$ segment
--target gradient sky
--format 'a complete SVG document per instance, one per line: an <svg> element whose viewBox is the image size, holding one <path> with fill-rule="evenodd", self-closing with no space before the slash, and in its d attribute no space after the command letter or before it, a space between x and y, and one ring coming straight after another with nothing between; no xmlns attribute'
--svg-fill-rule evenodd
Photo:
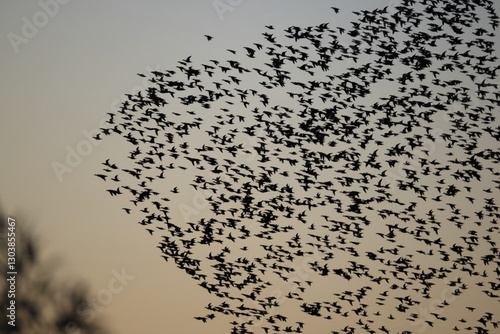
<svg viewBox="0 0 500 334"><path fill-rule="evenodd" d="M9 216L18 217L18 222L41 236L47 252L62 257L66 274L88 281L96 294L107 286L115 271L124 269L136 278L100 312L114 333L221 333L224 322L214 322L208 325L192 320L193 315L205 314L206 292L171 263L165 263L150 235L122 211L119 203L111 200L94 174L98 172L110 152L127 154L130 148L114 138L90 146L89 154L76 163L72 171L58 178L53 168L54 161L64 164L70 150L87 147L86 132L91 134L123 98L125 93L136 92L143 84L143 79L135 74L157 69L171 69L177 61L190 55L199 61L224 57L228 48L237 49L259 39L265 25L273 24L278 31L292 25L305 26L333 21L330 6L340 7L344 15L336 16L332 26L346 25L354 17L350 10L384 7L395 2L391 0L334 1L276 0L241 1L229 11L218 13L212 1L71 1L58 7L55 14L22 44L14 48L9 38L11 32L21 36L27 19L31 23L41 10L39 2L5 1L0 4L0 148L2 155L0 166L0 204ZM215 37L210 43L205 40L204 33Z"/></svg>

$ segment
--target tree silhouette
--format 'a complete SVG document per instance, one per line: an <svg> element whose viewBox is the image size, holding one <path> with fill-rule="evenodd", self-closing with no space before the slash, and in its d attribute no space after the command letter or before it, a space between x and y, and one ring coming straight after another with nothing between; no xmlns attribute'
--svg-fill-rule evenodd
<svg viewBox="0 0 500 334"><path fill-rule="evenodd" d="M64 334L76 333L81 334L99 334L110 333L105 328L100 320L90 316L85 307L89 298L89 289L86 283L64 280L58 276L58 266L54 258L47 258L43 256L39 241L33 233L16 225L16 260L15 265L16 275L15 304L16 308L15 317L15 326L9 324L10 320L5 312L11 301L8 295L9 290L7 262L7 248L8 218L0 209L0 271L0 303L2 318L0 322L0 333L18 333L27 334L31 333Z"/></svg>

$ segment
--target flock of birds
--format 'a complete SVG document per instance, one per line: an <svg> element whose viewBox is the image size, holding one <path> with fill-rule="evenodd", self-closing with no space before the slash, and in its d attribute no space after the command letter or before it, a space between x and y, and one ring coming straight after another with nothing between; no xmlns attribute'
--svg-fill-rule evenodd
<svg viewBox="0 0 500 334"><path fill-rule="evenodd" d="M175 69L143 74L150 86L128 97L117 111L112 113L96 139L118 134L132 146L129 156L106 159L98 176L111 186L110 195L124 197L125 213L140 216L139 223L160 240L160 252L215 297L206 314L194 318L207 323L219 316L228 318L232 333L298 333L322 330L326 333L395 333L448 332L497 333L500 321L494 311L500 300L500 266L498 210L500 127L495 115L500 105L496 73L500 68L491 39L500 21L490 0L402 0L392 7L358 11L350 27L335 27L330 22L308 27L291 26L282 32L267 25L262 40L238 50L228 50L229 59L196 64L191 56L179 61ZM332 7L332 23L340 10Z"/></svg>

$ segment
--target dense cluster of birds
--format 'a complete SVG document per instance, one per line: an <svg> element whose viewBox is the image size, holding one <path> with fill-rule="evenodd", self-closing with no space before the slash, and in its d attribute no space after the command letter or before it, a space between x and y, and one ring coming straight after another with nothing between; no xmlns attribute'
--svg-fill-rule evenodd
<svg viewBox="0 0 500 334"><path fill-rule="evenodd" d="M181 60L174 69L143 74L150 86L132 95L109 118L96 139L118 134L133 147L128 156L107 159L97 176L111 184L110 195L124 197L124 212L139 217L139 223L160 241L161 256L184 271L214 297L206 315L194 317L204 323L223 315L229 318L232 333L318 332L331 333L419 333L425 331L486 333L497 332L500 321L494 313L500 299L500 265L498 211L500 125L495 116L500 104L496 73L500 68L491 39L500 21L490 0L403 0L385 8L355 12L350 27L334 27L331 22L308 27L293 26L282 31L266 25L262 40L237 50L228 50L229 59L195 63L193 56ZM332 22L340 10L332 7ZM207 34L205 43L214 43Z"/></svg>

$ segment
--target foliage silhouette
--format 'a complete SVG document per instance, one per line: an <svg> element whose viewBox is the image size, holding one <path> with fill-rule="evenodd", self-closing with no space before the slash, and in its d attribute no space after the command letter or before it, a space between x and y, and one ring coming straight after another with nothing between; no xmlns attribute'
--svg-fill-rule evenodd
<svg viewBox="0 0 500 334"><path fill-rule="evenodd" d="M43 255L38 238L31 232L17 225L15 230L16 238L16 258L15 267L17 274L15 288L15 327L9 324L10 320L5 312L11 300L8 295L9 287L7 280L7 248L8 218L0 209L0 277L0 303L2 319L0 323L0 333L16 333L29 334L34 333L57 334L105 334L109 332L102 323L102 321L89 312L88 303L90 299L90 292L88 286L80 281L63 280L58 273L58 262L53 258L47 258Z"/></svg>

